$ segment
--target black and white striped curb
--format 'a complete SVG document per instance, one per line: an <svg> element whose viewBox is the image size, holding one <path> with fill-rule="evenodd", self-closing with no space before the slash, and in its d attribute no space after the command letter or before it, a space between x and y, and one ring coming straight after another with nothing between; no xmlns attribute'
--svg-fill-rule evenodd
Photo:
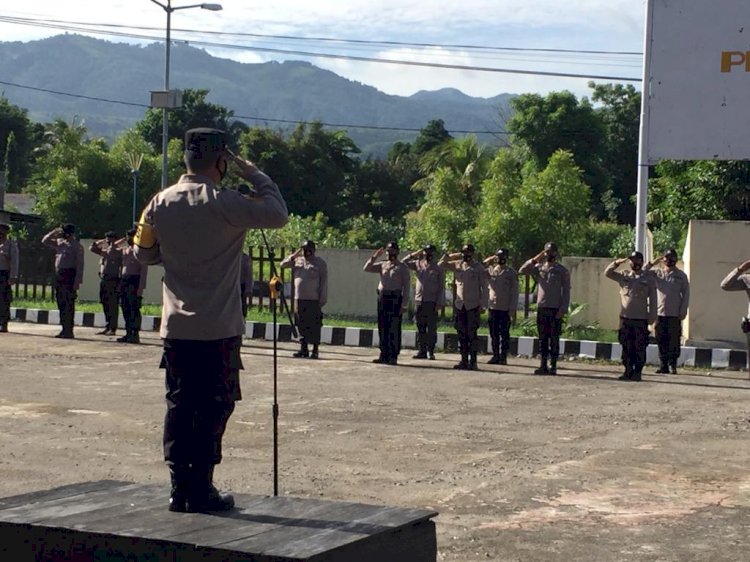
<svg viewBox="0 0 750 562"><path fill-rule="evenodd" d="M678 365L702 368L726 368L740 370L747 368L747 353L743 350L706 348L687 346L682 346ZM619 343L561 339L561 356L604 360L620 362L622 349ZM321 337L322 344L359 347L378 347L378 330L368 328L323 326ZM11 308L11 319L40 324L59 324L59 311L53 310ZM538 337L511 337L510 354L531 357L538 354L539 346ZM246 338L273 340L273 324L264 322L246 322ZM105 327L104 313L75 312L74 325L88 327ZM456 333L439 332L437 336L437 349L447 352L458 352L458 341ZM142 316L142 331L158 331L160 327L160 317ZM278 324L277 329L277 339L281 342L294 342L289 324ZM406 348L414 348L416 343L416 331L405 329L402 333L402 345ZM659 364L657 346L652 344L647 348L647 364ZM480 335L480 349L491 353L491 346L488 336ZM117 327L124 330L124 319L120 316Z"/></svg>

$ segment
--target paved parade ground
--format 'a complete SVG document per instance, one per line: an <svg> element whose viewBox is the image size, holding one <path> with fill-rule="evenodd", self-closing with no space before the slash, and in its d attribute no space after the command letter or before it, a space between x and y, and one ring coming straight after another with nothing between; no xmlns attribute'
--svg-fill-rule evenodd
<svg viewBox="0 0 750 562"><path fill-rule="evenodd" d="M402 366L372 365L375 349L322 346L320 361L291 359L292 344L282 344L279 355L280 453L280 494L435 510L440 561L733 561L747 559L750 543L750 387L746 372L685 370L678 375L654 375L648 366L642 383L619 382L617 365L564 361L557 377L531 376L535 361L513 358L509 367L488 366L481 356L479 372L453 371L457 355L438 355L437 361L413 361L411 349L402 353ZM162 372L157 369L161 347L154 333L142 333L143 346L120 344L94 333L98 328L76 328L77 340L54 339L59 327L13 322L9 334L0 334L0 497L14 495L71 483L109 479L167 486L168 476L161 459L161 428L164 411ZM246 340L242 353L244 398L230 421L225 440L225 460L216 470L217 483L224 489L253 494L272 494L272 351L270 342Z"/></svg>

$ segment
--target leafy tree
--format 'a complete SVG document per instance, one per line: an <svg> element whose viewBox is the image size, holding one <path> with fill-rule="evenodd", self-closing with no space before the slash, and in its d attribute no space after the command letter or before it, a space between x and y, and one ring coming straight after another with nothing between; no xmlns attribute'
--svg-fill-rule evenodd
<svg viewBox="0 0 750 562"><path fill-rule="evenodd" d="M269 245L274 248L280 248L291 249L298 248L303 241L309 239L315 241L318 247L335 248L341 248L346 247L346 238L340 231L329 225L328 220L321 212L311 217L301 217L297 215L290 215L288 223L282 229L271 229L265 232ZM253 246L263 246L263 239L260 230L250 230L246 237L246 244Z"/></svg>
<svg viewBox="0 0 750 562"><path fill-rule="evenodd" d="M520 261L538 252L548 240L555 240L563 252L569 252L584 233L588 220L590 189L582 180L582 171L576 165L570 152L559 150L551 156L547 165L541 172L536 172L532 166L522 166L506 151L501 151L493 163L492 174L483 185L483 203L473 236L478 240L483 251L490 252L501 246L509 248L515 257L513 261ZM499 206L496 217L492 215L495 204Z"/></svg>
<svg viewBox="0 0 750 562"><path fill-rule="evenodd" d="M402 161L389 161L368 159L358 162L356 169L348 176L344 188L341 193L342 205L351 216L371 216L400 222L406 212L414 210L417 200L417 195L410 187L418 178L416 169L403 165Z"/></svg>
<svg viewBox="0 0 750 562"><path fill-rule="evenodd" d="M602 105L595 110L605 126L605 144L603 156L603 164L611 180L611 190L604 194L605 199L604 204L607 216L612 220L625 224L635 224L635 204L633 199L637 190L637 182L639 129L641 106L641 94L632 85L612 84L595 84L591 81L588 86L593 89L592 100Z"/></svg>
<svg viewBox="0 0 750 562"><path fill-rule="evenodd" d="M10 103L4 96L0 96L0 160L8 173L8 191L19 191L26 181L30 170L33 145L32 132L33 128L25 110Z"/></svg>
<svg viewBox="0 0 750 562"><path fill-rule="evenodd" d="M524 144L537 168L542 170L557 150L567 150L573 157L576 164L582 171L582 179L592 190L591 205L591 214L596 218L606 218L605 197L610 189L610 180L604 165L605 143L605 127L601 117L585 97L579 102L573 93L566 91L550 93L545 97L535 94L524 94L512 100L511 105L515 111L514 115L507 123L507 129L513 134L516 141Z"/></svg>
<svg viewBox="0 0 750 562"><path fill-rule="evenodd" d="M421 129L411 148L411 152L418 157L423 155L453 138L445 128L443 119L430 120L425 127Z"/></svg>
<svg viewBox="0 0 750 562"><path fill-rule="evenodd" d="M385 246L391 240L401 241L404 235L404 227L400 220L391 220L381 217L373 217L372 214L355 216L347 220L341 225L345 232L347 247L354 248L377 248Z"/></svg>

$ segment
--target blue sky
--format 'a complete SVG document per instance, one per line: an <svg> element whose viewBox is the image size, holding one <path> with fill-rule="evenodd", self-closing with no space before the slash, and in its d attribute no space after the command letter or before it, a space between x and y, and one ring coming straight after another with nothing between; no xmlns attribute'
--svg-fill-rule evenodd
<svg viewBox="0 0 750 562"><path fill-rule="evenodd" d="M223 11L213 12L196 9L177 10L171 18L174 40L204 41L260 48L359 56L368 58L420 61L442 64L640 78L641 57L634 55L609 55L515 51L480 51L455 45L521 48L641 52L643 40L644 0L467 0L448 2L440 0L354 0L342 1L276 0L267 3L247 0L223 0ZM410 95L418 91L452 87L474 96L490 97L502 93L546 92L567 89L579 95L588 95L587 79L538 76L395 65L364 61L306 57L242 49L205 47L212 54L250 63L289 59L305 60L353 80L373 86L389 94ZM0 0L0 17L55 20L88 24L118 24L117 31L163 38L166 21L165 12L149 0L35 0L26 4ZM65 32L60 29L0 22L0 41L27 41ZM351 44L300 38L330 38L440 45L429 48L415 45ZM294 39L240 36L210 35L203 32L288 36ZM114 41L136 40L95 34L91 35ZM184 6L194 2L174 0L173 6Z"/></svg>

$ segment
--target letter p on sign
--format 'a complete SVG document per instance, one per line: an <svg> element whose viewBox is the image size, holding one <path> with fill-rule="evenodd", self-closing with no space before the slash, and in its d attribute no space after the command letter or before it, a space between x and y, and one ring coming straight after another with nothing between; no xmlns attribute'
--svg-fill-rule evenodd
<svg viewBox="0 0 750 562"><path fill-rule="evenodd" d="M750 52L728 51L723 51L721 55L721 72L726 73L731 72L733 66L745 65L745 71L750 73Z"/></svg>

